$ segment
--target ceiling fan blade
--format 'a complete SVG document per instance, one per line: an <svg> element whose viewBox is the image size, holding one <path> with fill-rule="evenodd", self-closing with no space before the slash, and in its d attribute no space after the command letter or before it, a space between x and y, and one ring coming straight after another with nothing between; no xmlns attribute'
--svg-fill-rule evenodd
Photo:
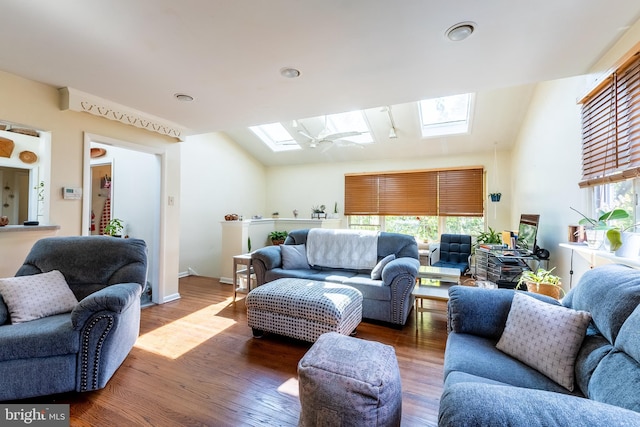
<svg viewBox="0 0 640 427"><path fill-rule="evenodd" d="M311 140L315 140L315 138L311 136L307 133L301 130L298 130L298 133L303 136Z"/></svg>
<svg viewBox="0 0 640 427"><path fill-rule="evenodd" d="M363 132L353 131L350 131L346 132L342 132L326 135L324 139L333 140L341 139L356 136L363 134Z"/></svg>
<svg viewBox="0 0 640 427"><path fill-rule="evenodd" d="M333 141L334 144L339 146L342 147L353 147L364 148L364 146L360 143L353 141L346 140L342 139L338 139Z"/></svg>

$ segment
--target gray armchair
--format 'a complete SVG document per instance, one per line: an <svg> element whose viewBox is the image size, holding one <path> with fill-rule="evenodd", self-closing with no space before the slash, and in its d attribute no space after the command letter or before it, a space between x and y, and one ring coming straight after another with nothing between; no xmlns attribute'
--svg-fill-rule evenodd
<svg viewBox="0 0 640 427"><path fill-rule="evenodd" d="M88 391L103 388L130 351L138 336L140 324L140 295L146 282L147 268L147 253L145 241L137 239L121 239L104 236L48 237L35 243L15 276L26 276L59 270L79 302L71 312L53 315L13 325L10 318L0 326L0 400L10 400L73 391ZM0 312L8 310L0 297Z"/></svg>

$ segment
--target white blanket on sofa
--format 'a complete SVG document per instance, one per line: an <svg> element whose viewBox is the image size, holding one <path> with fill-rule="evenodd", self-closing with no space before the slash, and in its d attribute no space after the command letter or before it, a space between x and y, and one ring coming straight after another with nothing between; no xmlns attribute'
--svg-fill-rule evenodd
<svg viewBox="0 0 640 427"><path fill-rule="evenodd" d="M378 232L357 230L339 229L325 229L315 228L309 230L306 245L308 263L312 266L316 265L325 267L355 269L372 269L377 263L377 246Z"/></svg>

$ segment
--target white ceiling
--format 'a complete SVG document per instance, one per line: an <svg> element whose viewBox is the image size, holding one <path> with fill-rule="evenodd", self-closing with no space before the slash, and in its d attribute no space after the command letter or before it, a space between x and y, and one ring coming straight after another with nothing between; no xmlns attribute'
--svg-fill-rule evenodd
<svg viewBox="0 0 640 427"><path fill-rule="evenodd" d="M189 129L190 134L224 130L265 164L396 157L403 152L413 155L434 154L434 146L419 139L414 100L466 92L478 92L472 134L433 141L436 153L446 154L493 149L494 143L505 149L513 142L534 82L583 74L640 16L640 3L636 0L562 0L530 2L503 0L461 0L457 1L413 0L268 0L239 1L219 0L112 0L98 3L84 0L3 0L0 9L0 69L58 87L71 87L171 121ZM323 153L312 149L274 155L242 128L251 125L302 118L366 108L376 136L376 144L365 148L337 147ZM452 42L443 37L447 28L463 20L477 23L476 32L464 42ZM379 107L392 104L399 139L388 140L388 117ZM291 65L303 73L296 79L283 79L278 70ZM192 103L178 102L172 95L184 92L196 98ZM403 144L408 150L395 149Z"/></svg>

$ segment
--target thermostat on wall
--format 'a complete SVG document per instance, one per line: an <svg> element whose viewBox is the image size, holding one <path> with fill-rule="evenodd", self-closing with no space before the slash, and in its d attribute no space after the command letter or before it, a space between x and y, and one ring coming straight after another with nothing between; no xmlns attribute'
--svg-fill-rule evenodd
<svg viewBox="0 0 640 427"><path fill-rule="evenodd" d="M66 199L76 200L81 199L82 194L82 190L81 188L69 187L63 187L63 198Z"/></svg>

